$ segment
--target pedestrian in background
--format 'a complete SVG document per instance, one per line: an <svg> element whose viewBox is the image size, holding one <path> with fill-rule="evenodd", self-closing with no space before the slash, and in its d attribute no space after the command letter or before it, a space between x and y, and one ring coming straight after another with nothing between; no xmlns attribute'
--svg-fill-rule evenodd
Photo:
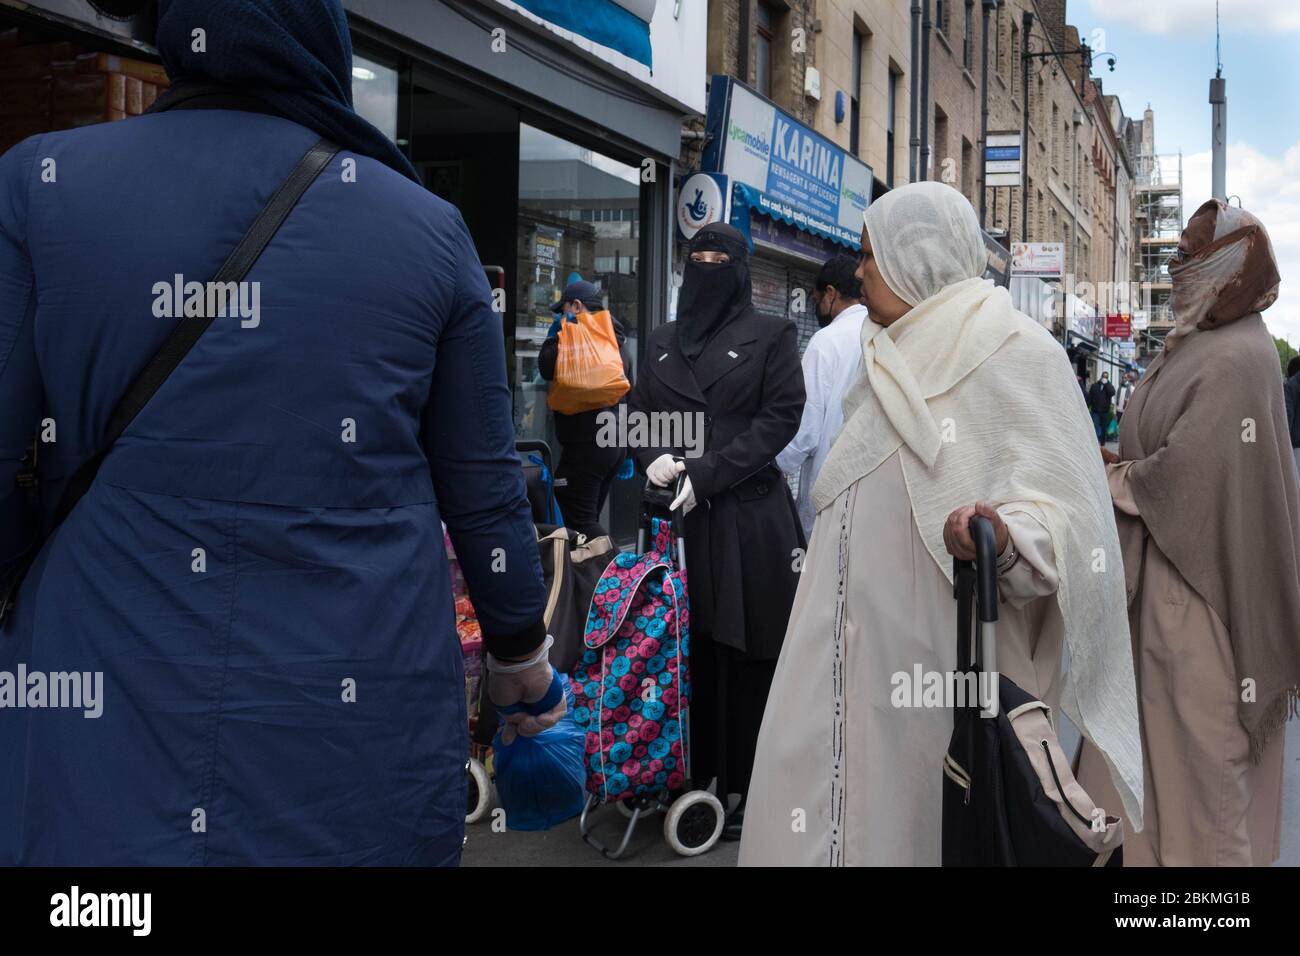
<svg viewBox="0 0 1300 956"><path fill-rule="evenodd" d="M1100 378L1091 388L1088 393L1088 404L1099 444L1105 445L1105 438L1110 419L1112 402L1115 394L1114 386L1109 382L1108 372L1102 372Z"/></svg>
<svg viewBox="0 0 1300 956"><path fill-rule="evenodd" d="M555 496L566 526L592 539L607 533L600 523L600 515L614 480L627 455L627 449L614 445L604 447L597 441L601 414L617 413L618 405L571 414L554 413L555 433L561 447L561 456L556 468ZM560 346L561 322L576 322L578 312L599 313L606 307L599 287L589 281L579 280L568 284L552 309L557 316L539 352L538 367L543 379L554 381ZM633 363L624 328L617 318L610 316L623 364L624 374L629 384L633 381Z"/></svg>
<svg viewBox="0 0 1300 956"><path fill-rule="evenodd" d="M1121 534L1142 719L1146 827L1125 839L1125 866L1267 866L1279 856L1285 727L1300 694L1300 491L1281 391L1261 384L1275 380L1278 359L1274 343L1259 313L1278 298L1279 276L1269 237L1256 216L1218 200L1210 200L1190 218L1169 268L1175 327L1130 400L1120 437L1119 455L1102 450ZM1078 781L1096 797L1108 783L1103 761L1085 744Z"/></svg>
<svg viewBox="0 0 1300 956"><path fill-rule="evenodd" d="M1122 423L1122 418L1132 395L1135 385L1135 376L1130 372L1125 372L1122 377L1121 384L1116 396L1115 406L1117 422Z"/></svg>
<svg viewBox="0 0 1300 956"><path fill-rule="evenodd" d="M975 512L993 521L999 549L998 669L1031 695L1065 711L1107 753L1128 807L1141 814L1141 761L1134 682L1114 521L1083 402L1065 355L1050 333L1013 307L1008 291L983 278L988 256L975 212L962 194L944 183L926 182L896 187L866 209L860 273L870 320L862 325L862 367L845 403L845 422L814 489L818 530L810 545L763 724L740 860L743 865L940 865L943 763L953 726L951 709L899 702L894 693L918 671L941 676L956 671L957 608L952 585L953 556L972 557L967 524ZM1096 573L1098 554L1115 572ZM1062 674L1062 651L1068 644L1071 664ZM794 811L803 810L802 828L791 825Z"/></svg>
<svg viewBox="0 0 1300 956"><path fill-rule="evenodd" d="M656 328L649 338L644 368L629 401L629 412L697 415L704 425L703 454L686 459L683 447L638 448L636 457L652 482L663 487L686 475L679 502L687 511L685 519L689 568L691 713L690 730L691 775L699 787L717 777L717 793L725 805L731 793L742 798L725 823L724 839L740 838L759 728L798 582L804 539L787 482L773 461L798 430L805 396L794 322L758 313L753 307L746 238L730 225L719 223L706 226L690 241L676 320Z"/></svg>
<svg viewBox="0 0 1300 956"><path fill-rule="evenodd" d="M816 512L813 503L813 489L822 465L843 422L842 402L860 366L862 324L867 318L867 307L861 303L861 284L856 275L858 259L842 253L823 264L814 284L820 330L811 337L801 362L807 396L799 429L793 440L777 458L777 465L784 473L797 475L799 483L797 508L805 536L811 537Z"/></svg>
<svg viewBox="0 0 1300 956"><path fill-rule="evenodd" d="M1300 356L1295 356L1290 361L1287 368L1287 376L1284 386L1284 391L1290 436L1297 467L1300 468Z"/></svg>

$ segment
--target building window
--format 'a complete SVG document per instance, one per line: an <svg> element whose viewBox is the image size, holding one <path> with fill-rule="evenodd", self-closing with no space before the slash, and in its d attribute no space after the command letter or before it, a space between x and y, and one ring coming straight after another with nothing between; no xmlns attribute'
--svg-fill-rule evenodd
<svg viewBox="0 0 1300 956"><path fill-rule="evenodd" d="M761 0L756 7L756 37L755 82L756 89L768 98L772 98L773 16L773 10Z"/></svg>
<svg viewBox="0 0 1300 956"><path fill-rule="evenodd" d="M1062 146L1063 142L1055 133L1060 127L1059 108L1053 103L1051 113L1052 119L1049 129L1049 154L1052 167L1059 173L1061 164Z"/></svg>
<svg viewBox="0 0 1300 956"><path fill-rule="evenodd" d="M850 152L854 155L860 155L860 101L862 86L862 69L867 37L855 31L852 53L852 59L850 105Z"/></svg>
<svg viewBox="0 0 1300 956"><path fill-rule="evenodd" d="M965 7L965 28L963 50L963 66L968 70L973 69L974 47L974 0L967 0Z"/></svg>
<svg viewBox="0 0 1300 956"><path fill-rule="evenodd" d="M1005 74L1005 45L1001 42L1001 38L1004 8L1005 4L1001 4L992 11L992 22L990 26L991 40L993 45L992 56L993 69L999 74Z"/></svg>
<svg viewBox="0 0 1300 956"><path fill-rule="evenodd" d="M950 157L948 146L948 118L946 113L936 104L934 108L934 141L932 151L933 160L930 166L936 170L936 177L942 181L947 171L946 166Z"/></svg>
<svg viewBox="0 0 1300 956"><path fill-rule="evenodd" d="M962 192L972 204L976 206L974 189L975 173L975 166L972 143L963 135L961 142L962 184Z"/></svg>
<svg viewBox="0 0 1300 956"><path fill-rule="evenodd" d="M1013 24L1011 28L1011 90L1013 99L1017 96L1019 85L1019 77L1021 72L1020 61L1020 45L1018 28Z"/></svg>
<svg viewBox="0 0 1300 956"><path fill-rule="evenodd" d="M943 0L936 0L935 11L935 25L938 30L946 35L948 32L948 3Z"/></svg>
<svg viewBox="0 0 1300 956"><path fill-rule="evenodd" d="M886 168L886 187L893 188L895 181L895 137L897 106L897 96L900 74L891 68L889 74L887 90Z"/></svg>

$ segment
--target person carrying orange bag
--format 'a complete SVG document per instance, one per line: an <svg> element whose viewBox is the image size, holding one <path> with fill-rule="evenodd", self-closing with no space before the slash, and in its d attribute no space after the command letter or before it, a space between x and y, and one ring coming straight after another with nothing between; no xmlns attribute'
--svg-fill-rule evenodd
<svg viewBox="0 0 1300 956"><path fill-rule="evenodd" d="M610 312L603 309L594 313L583 309L573 314L573 320L560 322L555 376L548 393L548 405L553 411L567 415L607 408L617 403L630 389Z"/></svg>
<svg viewBox="0 0 1300 956"><path fill-rule="evenodd" d="M616 410L628 391L633 377L631 357L621 323L606 309L602 291L593 283L574 277L552 309L558 315L539 352L538 369L542 377L551 383L548 404L554 412L554 430L563 451L556 472L556 498L566 526L594 538L606 534L599 517L610 488L626 458L626 448L603 446L599 440L601 412Z"/></svg>

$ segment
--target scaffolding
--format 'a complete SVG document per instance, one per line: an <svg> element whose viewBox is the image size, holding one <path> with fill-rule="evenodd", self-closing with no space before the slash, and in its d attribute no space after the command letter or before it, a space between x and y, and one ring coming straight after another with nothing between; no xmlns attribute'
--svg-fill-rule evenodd
<svg viewBox="0 0 1300 956"><path fill-rule="evenodd" d="M1135 178L1135 219L1138 248L1137 277L1139 282L1142 307L1148 316L1149 326L1143 336L1140 351L1149 354L1162 346L1164 337L1173 326L1173 317L1170 305L1171 281L1167 265L1177 249L1183 226L1182 153L1159 155L1146 151L1139 153Z"/></svg>

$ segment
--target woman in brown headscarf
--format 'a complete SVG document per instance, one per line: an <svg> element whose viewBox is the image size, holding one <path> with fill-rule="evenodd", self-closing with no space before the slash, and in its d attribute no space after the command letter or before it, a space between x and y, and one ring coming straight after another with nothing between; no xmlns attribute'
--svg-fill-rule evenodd
<svg viewBox="0 0 1300 956"><path fill-rule="evenodd" d="M1175 328L1129 400L1121 428L1119 456L1104 451L1124 554L1144 750L1145 829L1125 842L1125 865L1268 865L1279 855L1284 723L1296 712L1300 673L1300 490L1290 448L1275 345L1259 314L1276 300L1280 277L1264 225L1246 211L1213 199L1200 207L1188 223L1170 267ZM1090 793L1110 785L1096 751L1085 744L1078 779Z"/></svg>

